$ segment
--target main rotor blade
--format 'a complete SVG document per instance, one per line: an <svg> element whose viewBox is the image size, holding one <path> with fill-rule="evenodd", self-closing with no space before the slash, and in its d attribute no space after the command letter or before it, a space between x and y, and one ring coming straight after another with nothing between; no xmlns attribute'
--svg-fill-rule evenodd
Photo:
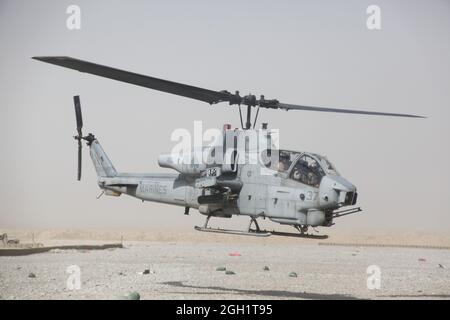
<svg viewBox="0 0 450 320"><path fill-rule="evenodd" d="M78 163L77 180L80 181L81 179L82 161L82 143L81 139L78 139Z"/></svg>
<svg viewBox="0 0 450 320"><path fill-rule="evenodd" d="M82 136L82 130L83 124L81 108L80 100L79 96L74 96L73 98L74 102L76 118L77 130L80 137Z"/></svg>
<svg viewBox="0 0 450 320"><path fill-rule="evenodd" d="M60 66L103 77L136 85L152 89L186 97L206 102L210 104L226 101L230 101L232 95L230 93L210 90L188 85L165 80L130 72L73 58L62 56L44 56L40 57L33 57L33 59Z"/></svg>
<svg viewBox="0 0 450 320"><path fill-rule="evenodd" d="M107 78L140 86L160 91L190 98L212 104L223 102L228 102L232 105L245 105L254 107L259 106L265 108L292 110L299 110L353 114L418 118L426 118L422 116L407 114L377 112L358 110L330 108L317 107L280 103L276 99L270 100L256 100L256 96L250 95L241 98L238 91L234 95L227 91L216 91L188 85L134 73L69 57L61 56L44 56L40 57L33 57L33 59L56 65ZM77 114L77 124L81 136L82 119L78 123L78 112ZM80 120L81 118L81 108L80 110Z"/></svg>
<svg viewBox="0 0 450 320"><path fill-rule="evenodd" d="M286 110L302 110L307 111L330 112L335 113L358 114L366 115L387 116L399 117L420 118L425 118L427 117L416 115L408 114L390 113L378 112L358 110L347 109L329 108L318 107L308 106L304 106L291 104L279 103L277 106L278 108Z"/></svg>

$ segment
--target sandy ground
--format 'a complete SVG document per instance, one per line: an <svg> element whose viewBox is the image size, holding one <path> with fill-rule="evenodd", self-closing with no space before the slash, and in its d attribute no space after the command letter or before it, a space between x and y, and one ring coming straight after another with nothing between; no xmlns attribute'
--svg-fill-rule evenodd
<svg viewBox="0 0 450 320"><path fill-rule="evenodd" d="M142 299L387 299L450 299L450 250L440 249L318 245L319 241L287 238L274 238L261 239L249 237L195 233L190 234L142 233L140 238L148 238L141 241L130 241L131 235L127 233L124 242L125 248L96 251L68 250L56 250L46 253L16 257L0 257L0 299L119 299L131 291L138 291ZM55 244L110 243L116 241L78 240L70 238L86 234L65 231L65 239L54 239L62 233L40 233L38 239L45 239L45 245ZM66 269L72 265L80 266L81 273L81 290L69 290L67 283L69 276ZM369 290L367 268L374 264L380 271L381 288ZM333 242L342 241L367 243L377 241L378 237L361 238L333 237ZM98 234L91 233L91 238L120 238L119 233ZM446 245L448 240L440 238L433 241L427 239L426 245ZM215 271L219 266L234 271L235 275L228 275L221 271ZM289 277L289 272L296 272L298 277ZM395 242L415 244L404 239ZM35 278L28 277L30 272L36 274ZM150 274L141 274L146 269L150 270ZM267 265L270 271L262 270ZM330 239L321 242L326 244ZM229 255L238 252L237 256Z"/></svg>

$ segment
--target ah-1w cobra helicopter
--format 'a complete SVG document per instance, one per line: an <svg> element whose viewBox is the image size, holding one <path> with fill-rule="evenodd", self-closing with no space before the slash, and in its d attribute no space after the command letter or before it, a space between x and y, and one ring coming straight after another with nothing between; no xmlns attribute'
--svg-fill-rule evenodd
<svg viewBox="0 0 450 320"><path fill-rule="evenodd" d="M326 157L308 152L282 150L272 142L273 133L264 123L261 129L254 129L260 108L291 110L300 110L354 114L419 118L424 118L416 115L304 106L282 103L275 99L267 100L262 95L259 100L253 95L240 96L238 90L233 94L227 91L215 91L138 74L68 57L55 56L53 57L32 57L34 59L91 74L194 99L212 104L223 102L238 106L242 129L231 129L230 124L223 127L222 144L209 147L202 151L208 160L214 158L214 161L185 161L186 155L174 154L159 155L158 162L160 166L177 170L175 174L140 174L118 173L94 135L83 136L82 131L83 124L79 97L75 95L74 100L78 135L74 137L78 142L78 181L81 177L82 140L86 141L90 149L90 153L98 178L98 185L106 195L115 196L126 194L145 201L152 201L185 207L185 214L189 214L189 209L194 208L207 217L203 227L195 227L196 230L202 231L261 236L280 235L292 235L304 237L315 237L306 233L309 227L329 227L333 225L333 219L361 211L360 207L354 207L357 201L357 191L354 185L342 177ZM250 223L246 231L209 228L208 223L211 217L230 218L234 215L250 216ZM267 218L278 223L295 227L300 233L289 233L261 230L257 222L256 218ZM263 161L244 161L253 152L258 154ZM251 134L258 137L257 149L249 143ZM247 107L245 127L242 118L241 105ZM257 110L252 126L251 112L254 106ZM193 160L194 152L186 158Z"/></svg>

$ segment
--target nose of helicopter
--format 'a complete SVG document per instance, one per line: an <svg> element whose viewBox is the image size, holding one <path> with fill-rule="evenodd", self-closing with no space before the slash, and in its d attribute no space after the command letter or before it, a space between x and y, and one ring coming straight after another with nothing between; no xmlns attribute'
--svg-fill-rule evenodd
<svg viewBox="0 0 450 320"><path fill-rule="evenodd" d="M321 205L328 206L342 206L355 205L357 200L357 196L356 187L346 179L340 176L334 175L326 175L322 180L320 186L320 199Z"/></svg>

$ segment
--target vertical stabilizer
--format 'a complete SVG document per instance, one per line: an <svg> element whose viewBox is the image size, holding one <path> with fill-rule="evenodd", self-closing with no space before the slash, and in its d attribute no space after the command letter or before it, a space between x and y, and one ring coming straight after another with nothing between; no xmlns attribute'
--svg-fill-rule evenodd
<svg viewBox="0 0 450 320"><path fill-rule="evenodd" d="M94 139L90 145L90 154L96 171L98 176L103 177L113 177L117 175L117 172L112 163L106 154L98 141L99 140Z"/></svg>

